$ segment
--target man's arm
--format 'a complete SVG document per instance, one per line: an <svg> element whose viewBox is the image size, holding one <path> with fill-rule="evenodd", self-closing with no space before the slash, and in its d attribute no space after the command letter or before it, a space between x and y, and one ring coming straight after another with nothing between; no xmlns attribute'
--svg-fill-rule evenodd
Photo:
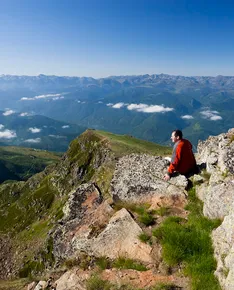
<svg viewBox="0 0 234 290"><path fill-rule="evenodd" d="M178 170L178 167L180 163L181 159L182 147L182 143L180 142L176 148L175 156L171 163L170 162L170 166L168 168L168 174L170 177L170 175Z"/></svg>

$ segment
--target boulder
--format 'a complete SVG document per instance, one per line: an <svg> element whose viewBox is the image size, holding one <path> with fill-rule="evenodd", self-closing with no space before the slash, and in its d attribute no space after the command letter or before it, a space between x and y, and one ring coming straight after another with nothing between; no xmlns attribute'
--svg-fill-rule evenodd
<svg viewBox="0 0 234 290"><path fill-rule="evenodd" d="M210 185L207 190L204 200L204 204L203 211L204 215L212 219L217 218L223 219L226 216L232 212L234 212L234 180L232 180L228 182L222 182L224 183L214 185L214 186Z"/></svg>
<svg viewBox="0 0 234 290"><path fill-rule="evenodd" d="M69 194L69 198L67 202L64 207L64 217L59 223L55 230L52 234L54 243L53 252L57 260L70 257L74 254L76 250L73 246L75 240L89 239L94 236L98 234L106 225L110 217L113 213L113 210L107 202L103 202L102 196L100 194L97 188L92 184L83 184Z"/></svg>
<svg viewBox="0 0 234 290"><path fill-rule="evenodd" d="M56 285L56 290L86 290L86 281L89 277L89 275L87 272L80 270L73 269L64 273L55 283Z"/></svg>
<svg viewBox="0 0 234 290"><path fill-rule="evenodd" d="M152 248L148 244L144 243L139 240L139 235L143 232L136 222L133 219L127 210L124 208L114 214L110 220L106 228L102 231L98 237L93 239L90 244L90 248L92 252L95 256L105 256L110 258L115 259L119 257L124 257L128 258L135 259L145 262L150 263L152 262L151 253Z"/></svg>
<svg viewBox="0 0 234 290"><path fill-rule="evenodd" d="M111 194L114 200L118 200L135 203L143 203L157 204L159 199L166 197L172 200L175 199L185 200L185 189L188 183L187 179L181 175L172 178L167 182L163 180L163 177L167 171L167 162L163 157L157 156L152 156L145 154L140 155L138 154L132 154L121 158L120 158L116 165L115 171L111 183Z"/></svg>

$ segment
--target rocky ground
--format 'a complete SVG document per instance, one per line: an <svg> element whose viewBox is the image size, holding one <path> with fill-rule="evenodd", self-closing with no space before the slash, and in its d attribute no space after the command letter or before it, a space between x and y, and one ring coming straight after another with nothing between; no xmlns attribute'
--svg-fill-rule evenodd
<svg viewBox="0 0 234 290"><path fill-rule="evenodd" d="M187 192L188 182L184 176L177 176L165 182L163 177L167 169L167 161L162 157L143 154L132 154L118 158L109 183L109 197L104 191L105 186L96 183L95 179L85 180L83 167L71 166L71 157L64 156L64 162L59 165L51 179L53 183L59 190L59 194L63 196L65 188L69 188L68 197L63 208L63 216L50 231L49 235L53 242L54 267L50 269L46 275L52 278L29 284L24 288L17 288L30 290L49 289L63 290L120 289L180 289L189 290L191 286L188 278L184 276L182 263L172 268L166 265L162 257L162 246L152 235L152 230L160 226L169 215L187 219L188 211L184 209L187 203ZM204 203L203 214L211 219L222 219L221 225L213 231L212 238L217 264L216 275L222 288L226 290L234 289L234 177L234 130L230 130L227 134L222 134L199 143L196 159L204 170L192 178L198 196ZM109 162L112 157L107 153L94 155L91 150L87 162L91 161L99 174L98 181L106 178L100 175L103 162ZM116 288L90 288L87 283L92 278L94 274L104 281L114 284ZM127 261L133 261L132 269L123 266L117 267L121 259ZM151 237L148 241L139 237L145 234ZM76 182L78 176L82 182ZM75 156L73 160L79 157Z"/></svg>

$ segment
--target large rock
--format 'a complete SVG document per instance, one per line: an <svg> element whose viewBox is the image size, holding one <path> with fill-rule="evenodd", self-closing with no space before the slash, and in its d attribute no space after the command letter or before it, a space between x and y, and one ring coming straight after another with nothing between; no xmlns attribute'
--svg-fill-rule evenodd
<svg viewBox="0 0 234 290"><path fill-rule="evenodd" d="M113 213L113 210L107 202L103 202L102 196L96 187L92 184L83 184L77 188L77 190L71 192L68 200L64 208L64 217L60 221L53 234L54 244L54 254L57 259L71 257L76 251L73 246L74 239L89 239L94 236L98 234L106 225L110 217Z"/></svg>
<svg viewBox="0 0 234 290"><path fill-rule="evenodd" d="M227 134L221 134L217 136L213 136L209 137L206 141L199 142L198 147L198 152L196 156L198 163L203 163L206 165L206 169L210 176L209 180L205 184L207 186L197 186L196 188L198 196L204 201L204 206L203 210L204 214L210 218L224 218L224 216L228 215L233 208L234 198L234 182L233 178L234 168L234 142L232 141L234 132L234 129L230 129Z"/></svg>
<svg viewBox="0 0 234 290"><path fill-rule="evenodd" d="M60 226L59 225L54 234L54 254L57 259L72 258L81 252L85 252L89 255L93 255L97 257L102 256L106 256L114 259L122 256L134 259L138 259L145 262L151 262L152 260L150 256L151 246L141 242L138 237L142 232L141 228L136 223L126 209L123 209L113 215L114 211L107 203L102 201L100 194L94 185L83 184L74 192L72 192L68 201L64 208L65 214Z"/></svg>
<svg viewBox="0 0 234 290"><path fill-rule="evenodd" d="M198 152L196 157L199 164L205 163L207 171L211 173L218 169L222 172L230 172L232 175L234 172L234 143L232 139L234 135L234 129L230 129L227 133L216 136L210 136L207 140L198 143L197 150Z"/></svg>
<svg viewBox="0 0 234 290"><path fill-rule="evenodd" d="M227 134L221 134L215 137L209 137L206 141L198 143L198 150L197 159L199 163L205 163L208 173L210 173L210 178L202 184L196 186L196 191L199 197L203 200L204 204L203 211L205 216L212 218L217 218L224 219L220 227L213 231L212 237L216 260L217 258L217 269L215 273L223 289L228 290L234 289L234 209L234 179L233 175L234 171L234 129L230 129Z"/></svg>
<svg viewBox="0 0 234 290"><path fill-rule="evenodd" d="M139 239L139 235L143 233L141 229L138 225L133 219L126 209L123 208L114 215L110 220L107 226L97 237L90 240L73 240L77 249L84 250L88 248L91 253L95 256L105 256L110 258L115 259L119 257L123 257L140 260L144 262L152 263L152 259L150 255L152 249L148 244L142 243Z"/></svg>
<svg viewBox="0 0 234 290"><path fill-rule="evenodd" d="M86 281L89 277L89 275L87 272L80 270L72 269L74 270L68 271L65 273L55 282L56 286L56 290L86 290Z"/></svg>
<svg viewBox="0 0 234 290"><path fill-rule="evenodd" d="M131 154L123 157L117 162L116 167L111 184L111 194L114 200L118 200L137 203L145 202L153 204L157 204L160 199L166 198L171 200L171 202L180 200L181 201L185 200L185 189L188 183L187 179L181 175L172 178L167 182L163 180L163 177L167 171L168 163L163 157L146 155L146 154L138 155L140 154Z"/></svg>
<svg viewBox="0 0 234 290"><path fill-rule="evenodd" d="M215 256L217 260L217 269L215 273L217 276L223 289L228 290L234 289L234 212L230 215L225 217L223 222L220 227L213 231L212 235L214 248L215 248Z"/></svg>
<svg viewBox="0 0 234 290"><path fill-rule="evenodd" d="M229 214L233 212L234 212L234 180L229 181L221 183L213 186L211 185L207 187L207 191L204 200L204 204L203 211L204 215L210 218L218 218L222 219Z"/></svg>

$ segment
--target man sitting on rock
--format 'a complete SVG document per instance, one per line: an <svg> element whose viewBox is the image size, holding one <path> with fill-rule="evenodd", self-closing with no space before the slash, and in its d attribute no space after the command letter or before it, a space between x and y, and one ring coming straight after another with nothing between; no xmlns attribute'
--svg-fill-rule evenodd
<svg viewBox="0 0 234 290"><path fill-rule="evenodd" d="M197 167L195 158L192 149L192 145L188 140L181 138L184 136L183 135L181 130L174 130L171 135L171 139L174 144L172 156L170 164L167 174L164 176L164 180L167 181L172 177L174 173L179 173L186 176L189 176L190 174L197 173Z"/></svg>

